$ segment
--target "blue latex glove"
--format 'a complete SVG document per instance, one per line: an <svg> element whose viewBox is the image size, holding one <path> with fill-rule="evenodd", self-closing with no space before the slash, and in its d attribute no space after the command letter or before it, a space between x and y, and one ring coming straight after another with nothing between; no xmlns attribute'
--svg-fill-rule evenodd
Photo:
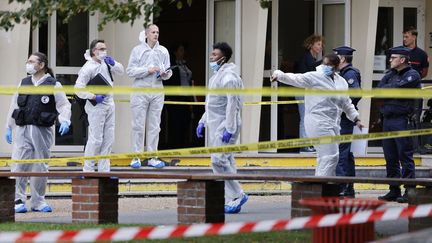
<svg viewBox="0 0 432 243"><path fill-rule="evenodd" d="M96 96L95 100L97 104L102 103L104 100L105 96L103 95L96 95Z"/></svg>
<svg viewBox="0 0 432 243"><path fill-rule="evenodd" d="M109 56L106 56L104 60L105 62L111 66L114 66L115 64L115 59L114 61L113 57Z"/></svg>
<svg viewBox="0 0 432 243"><path fill-rule="evenodd" d="M203 135L204 123L199 123L196 129L196 136L199 138L203 138Z"/></svg>
<svg viewBox="0 0 432 243"><path fill-rule="evenodd" d="M225 130L222 137L222 141L225 143L228 143L232 136L233 135Z"/></svg>
<svg viewBox="0 0 432 243"><path fill-rule="evenodd" d="M7 128L6 131L6 142L9 144L13 143L12 142L12 130L11 128Z"/></svg>
<svg viewBox="0 0 432 243"><path fill-rule="evenodd" d="M69 129L69 125L65 122L64 122L62 123L61 124L59 130L60 135L62 136L68 133Z"/></svg>
<svg viewBox="0 0 432 243"><path fill-rule="evenodd" d="M160 78L161 76L160 72L158 71L156 74L156 78Z"/></svg>

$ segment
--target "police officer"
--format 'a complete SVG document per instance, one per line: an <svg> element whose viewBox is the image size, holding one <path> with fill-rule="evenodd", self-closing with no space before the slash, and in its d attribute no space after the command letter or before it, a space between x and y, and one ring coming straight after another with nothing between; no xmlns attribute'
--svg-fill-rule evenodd
<svg viewBox="0 0 432 243"><path fill-rule="evenodd" d="M387 178L415 178L415 167L413 157L414 149L411 137L402 137L400 138L384 139L382 143L386 162ZM383 77L378 86L380 88L420 88L420 82L421 78L418 72L413 69L409 63L409 59L410 49L402 46L400 46L389 49L390 58L389 58L391 70ZM408 129L409 118L415 111L415 99L385 99L380 111L383 118L383 131L399 131ZM394 185L390 184L390 192L383 196L378 197L378 199L388 201L396 201L400 203L406 203L408 199L406 190L402 197L399 185ZM402 174L400 167L402 165Z"/></svg>
<svg viewBox="0 0 432 243"><path fill-rule="evenodd" d="M340 74L347 82L350 89L355 88L361 88L361 80L360 71L352 66L352 62L354 49L350 47L346 46L343 46L332 49L339 57L341 61L338 67ZM353 154L351 151L351 143L340 143L339 146L339 158L338 163L336 169L336 176L355 176L355 162ZM346 117L344 112L341 117L340 128L341 126L340 134L352 134L353 132L354 123ZM339 195L343 197L354 197L355 193L352 182L348 184L341 184L341 191ZM351 98L352 102L356 109L360 98L354 97L356 98Z"/></svg>

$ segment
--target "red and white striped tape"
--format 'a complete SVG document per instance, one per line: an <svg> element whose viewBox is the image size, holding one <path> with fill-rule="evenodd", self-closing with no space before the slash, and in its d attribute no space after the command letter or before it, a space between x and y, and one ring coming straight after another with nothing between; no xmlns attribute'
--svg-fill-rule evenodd
<svg viewBox="0 0 432 243"><path fill-rule="evenodd" d="M270 220L254 222L242 222L219 224L202 224L171 226L141 227L128 227L105 229L88 229L68 231L15 232L0 232L0 242L83 242L106 241L122 241L152 239L165 239L179 237L196 237L214 235L226 235L251 232L263 232L289 230L296 230L309 228L339 226L339 225L356 224L377 221L386 221L404 218L415 218L432 216L432 203L404 208L390 208L382 210L372 210L346 214L333 214L294 218L290 220Z"/></svg>

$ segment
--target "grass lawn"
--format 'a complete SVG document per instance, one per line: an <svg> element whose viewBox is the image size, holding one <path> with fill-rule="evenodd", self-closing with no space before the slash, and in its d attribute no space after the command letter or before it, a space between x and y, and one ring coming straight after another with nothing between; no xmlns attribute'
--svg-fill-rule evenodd
<svg viewBox="0 0 432 243"><path fill-rule="evenodd" d="M155 240L151 242L209 242L242 242L246 243L263 242L311 242L311 235L310 231L282 231L280 232L256 233L241 234L224 236L216 236L195 238L191 238L163 240ZM7 223L3 224L0 224L0 231L31 231L54 230L72 230L88 228L107 228L118 227L119 225L115 224L105 224L101 225L87 224L60 224L38 223ZM135 226L144 226L142 225L121 225L122 227ZM137 242L144 242L142 241L134 241Z"/></svg>

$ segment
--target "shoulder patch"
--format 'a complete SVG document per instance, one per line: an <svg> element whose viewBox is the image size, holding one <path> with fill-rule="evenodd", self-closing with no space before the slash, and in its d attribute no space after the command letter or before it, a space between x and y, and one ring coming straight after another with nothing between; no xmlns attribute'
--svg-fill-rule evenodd
<svg viewBox="0 0 432 243"><path fill-rule="evenodd" d="M410 76L406 79L409 81L412 81L413 77L412 79L412 76Z"/></svg>
<svg viewBox="0 0 432 243"><path fill-rule="evenodd" d="M348 84L353 84L354 83L354 79L349 79L347 80Z"/></svg>

